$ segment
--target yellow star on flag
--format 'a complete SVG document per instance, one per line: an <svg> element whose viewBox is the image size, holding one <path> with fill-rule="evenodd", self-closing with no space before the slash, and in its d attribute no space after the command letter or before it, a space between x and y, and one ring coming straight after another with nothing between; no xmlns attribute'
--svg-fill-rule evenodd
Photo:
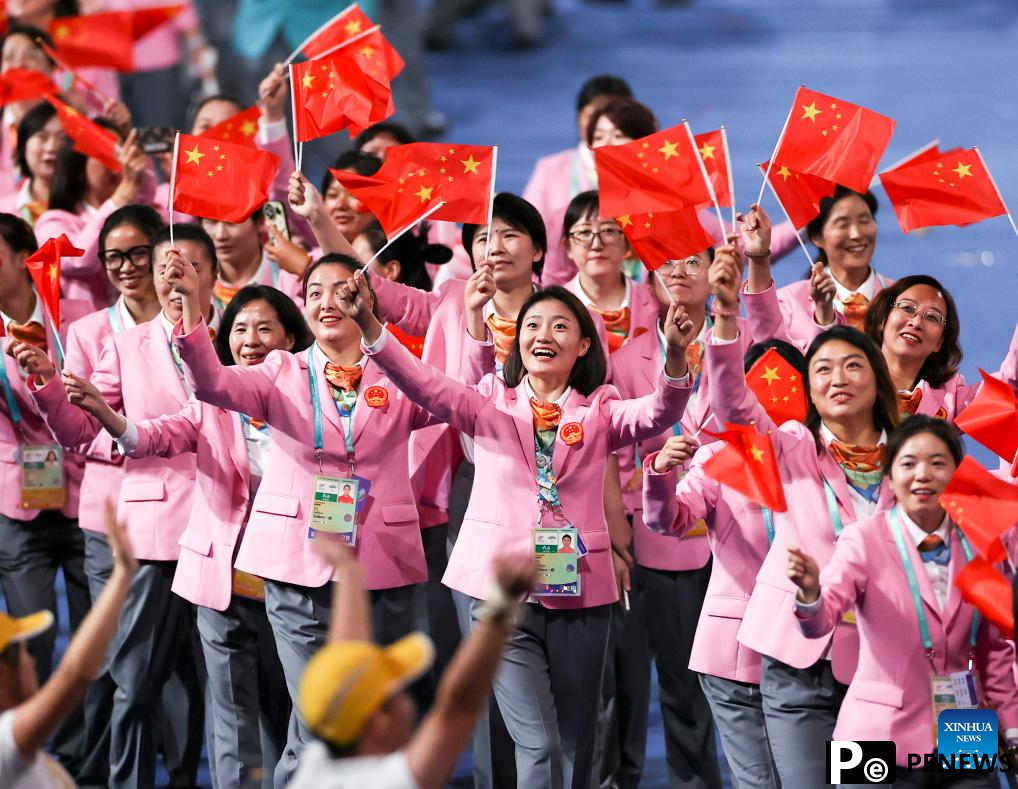
<svg viewBox="0 0 1018 789"><path fill-rule="evenodd" d="M765 454L763 450L755 446L751 446L750 451L753 460L757 462L762 462Z"/></svg>
<svg viewBox="0 0 1018 789"><path fill-rule="evenodd" d="M699 150L701 157L705 160L713 158L714 154L715 146L710 146L705 141L703 145Z"/></svg>
<svg viewBox="0 0 1018 789"><path fill-rule="evenodd" d="M464 166L464 174L469 173L478 174L477 169L480 163L473 158L472 154L470 154L467 160L460 160L462 165Z"/></svg>
<svg viewBox="0 0 1018 789"><path fill-rule="evenodd" d="M302 79L302 84L305 89L310 89L313 85L314 76L307 72Z"/></svg>
<svg viewBox="0 0 1018 789"><path fill-rule="evenodd" d="M432 193L434 187L427 187L422 185L419 191L414 195L419 197L422 203L426 202L432 199Z"/></svg>
<svg viewBox="0 0 1018 789"><path fill-rule="evenodd" d="M187 159L185 163L191 163L200 164L200 159L206 155L201 153L196 143L194 150L186 151Z"/></svg>
<svg viewBox="0 0 1018 789"><path fill-rule="evenodd" d="M967 176L972 176L971 169L972 165L966 165L958 161L958 167L951 171L958 174L959 180Z"/></svg>
<svg viewBox="0 0 1018 789"><path fill-rule="evenodd" d="M786 166L782 165L779 169L777 174L782 177L785 182L792 174L790 170Z"/></svg>
<svg viewBox="0 0 1018 789"><path fill-rule="evenodd" d="M625 228L633 224L632 220L630 215L625 215L618 217L617 222L619 222L621 228Z"/></svg>
<svg viewBox="0 0 1018 789"><path fill-rule="evenodd" d="M241 128L241 132L246 136L250 136L254 135L257 130L257 125L253 121L247 120L249 121L245 121Z"/></svg>
<svg viewBox="0 0 1018 789"><path fill-rule="evenodd" d="M674 156L676 157L679 155L677 151L677 143L671 143L666 139L662 148L657 150L664 155L666 161Z"/></svg>
<svg viewBox="0 0 1018 789"><path fill-rule="evenodd" d="M778 374L778 367L765 367L765 372L760 377L767 381L769 387L776 380L781 380L781 378Z"/></svg>
<svg viewBox="0 0 1018 789"><path fill-rule="evenodd" d="M65 39L70 35L70 31L69 27L65 25L61 25L55 30L54 34L55 38L60 39Z"/></svg>
<svg viewBox="0 0 1018 789"><path fill-rule="evenodd" d="M801 105L804 113L800 120L809 118L808 119L815 123L816 116L822 113L822 111L817 109L815 101L808 105Z"/></svg>
<svg viewBox="0 0 1018 789"><path fill-rule="evenodd" d="M372 57L374 53L374 48L370 46L365 46L360 49L360 54L366 58Z"/></svg>
<svg viewBox="0 0 1018 789"><path fill-rule="evenodd" d="M362 27L360 20L352 20L345 25L345 30L349 36L355 35L361 31Z"/></svg>
<svg viewBox="0 0 1018 789"><path fill-rule="evenodd" d="M51 265L48 269L47 273L50 280L51 284L55 284L59 275L56 265Z"/></svg>

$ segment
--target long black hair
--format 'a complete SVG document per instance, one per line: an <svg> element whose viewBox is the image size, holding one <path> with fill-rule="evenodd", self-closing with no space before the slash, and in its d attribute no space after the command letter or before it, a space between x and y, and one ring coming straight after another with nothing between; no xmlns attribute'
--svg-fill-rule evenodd
<svg viewBox="0 0 1018 789"><path fill-rule="evenodd" d="M430 291L433 283L425 264L445 265L452 257L452 252L446 245L428 242L430 226L426 221L421 223L419 229L406 232L386 248L387 238L384 231L377 222L373 222L360 234L370 247L372 254L377 254L378 263L386 264L392 261L398 261L400 265L398 282L421 290Z"/></svg>
<svg viewBox="0 0 1018 789"><path fill-rule="evenodd" d="M75 149L75 140L69 136L65 136L58 149L50 191L49 208L62 210L72 213L77 212L87 193L88 187L86 168L89 157ZM95 124L114 133L120 141L124 140L121 131L111 122L104 118L96 118Z"/></svg>

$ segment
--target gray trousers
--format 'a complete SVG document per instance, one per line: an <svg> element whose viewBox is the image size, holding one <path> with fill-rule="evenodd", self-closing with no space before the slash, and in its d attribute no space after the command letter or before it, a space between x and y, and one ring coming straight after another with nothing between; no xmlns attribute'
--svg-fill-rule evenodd
<svg viewBox="0 0 1018 789"><path fill-rule="evenodd" d="M832 739L838 712L847 688L834 679L830 661L822 659L809 668L797 669L767 656L763 656L760 688L768 738L780 779L783 787L826 787L826 742Z"/></svg>
<svg viewBox="0 0 1018 789"><path fill-rule="evenodd" d="M208 674L210 731L213 742L210 757L210 769L214 776L217 789L257 789L266 784L284 747L291 704L263 603L234 595L228 609L221 611L197 606L197 624Z"/></svg>
<svg viewBox="0 0 1018 789"><path fill-rule="evenodd" d="M766 725L759 685L735 681L708 674L700 674L700 684L712 710L714 721L721 737L733 781L739 789L780 789L766 732Z"/></svg>
<svg viewBox="0 0 1018 789"><path fill-rule="evenodd" d="M581 609L551 610L537 604L526 604L521 619L505 650L494 683L495 697L516 750L517 785L522 789L586 789L597 784L596 733L604 670L614 604Z"/></svg>

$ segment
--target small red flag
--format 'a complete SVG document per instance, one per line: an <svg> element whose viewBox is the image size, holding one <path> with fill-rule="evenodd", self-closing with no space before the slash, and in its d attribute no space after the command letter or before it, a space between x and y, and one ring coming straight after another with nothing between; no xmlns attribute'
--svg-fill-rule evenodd
<svg viewBox="0 0 1018 789"><path fill-rule="evenodd" d="M92 66L108 67L123 72L134 72L133 47L135 43L157 27L171 20L184 9L181 4L130 11L118 11L57 18L50 23L49 30L61 58L73 67Z"/></svg>
<svg viewBox="0 0 1018 789"><path fill-rule="evenodd" d="M279 158L271 153L243 145L180 134L174 166L174 186L172 196L172 208L199 217L236 223L243 222L268 199L269 190L279 166Z"/></svg>
<svg viewBox="0 0 1018 789"><path fill-rule="evenodd" d="M358 3L353 3L331 19L316 31L299 47L298 51L303 52L307 58L315 58L373 27L373 23L360 7Z"/></svg>
<svg viewBox="0 0 1018 789"><path fill-rule="evenodd" d="M785 130L773 158L793 170L826 179L861 193L867 191L895 127L895 121L864 107L800 87L797 92Z"/></svg>
<svg viewBox="0 0 1018 789"><path fill-rule="evenodd" d="M787 421L804 421L807 413L807 403L802 379L797 370L772 347L767 350L751 367L745 376L747 385L776 424L780 425Z"/></svg>
<svg viewBox="0 0 1018 789"><path fill-rule="evenodd" d="M38 250L26 259L26 265L49 317L56 332L60 325L60 281L61 261L62 257L81 257L85 250L77 249L64 233L57 237L48 239Z"/></svg>
<svg viewBox="0 0 1018 789"><path fill-rule="evenodd" d="M956 426L985 447L1012 465L1012 476L1016 476L1015 464L1018 459L1018 401L1012 388L1004 382L980 369L983 383L976 396L955 419Z"/></svg>
<svg viewBox="0 0 1018 789"><path fill-rule="evenodd" d="M941 495L942 506L960 527L979 552L991 563L1003 560L1006 552L998 537L1018 523L1018 487L994 476L971 457L965 457Z"/></svg>
<svg viewBox="0 0 1018 789"><path fill-rule="evenodd" d="M955 582L964 600L972 605L998 628L1006 638L1013 639L1015 634L1014 611L1012 605L1013 591L1010 582L991 564L981 557L977 556L962 569L956 577Z"/></svg>
<svg viewBox="0 0 1018 789"><path fill-rule="evenodd" d="M955 225L963 226L1007 213L1006 208L982 159L976 150L957 149L929 160L911 164L880 174L880 180L894 209L903 232L930 226Z"/></svg>
<svg viewBox="0 0 1018 789"><path fill-rule="evenodd" d="M703 228L699 221L697 208L619 216L617 220L634 251L649 271L654 271L669 260L683 259L704 251L714 244L714 239Z"/></svg>
<svg viewBox="0 0 1018 789"><path fill-rule="evenodd" d="M704 472L707 476L740 493L764 507L776 512L785 512L787 508L779 470L770 435L757 433L752 426L725 423L726 430L718 434L706 432L718 439L725 441L727 445L704 463Z"/></svg>
<svg viewBox="0 0 1018 789"><path fill-rule="evenodd" d="M719 129L694 136L695 143L702 159L715 194L719 207L730 207L735 203L731 190L730 162L728 160L728 152L724 129ZM713 205L709 200L700 205Z"/></svg>
<svg viewBox="0 0 1018 789"><path fill-rule="evenodd" d="M222 122L207 129L198 136L209 139L218 140L251 146L256 146L255 137L258 130L261 111L258 105L254 105L228 118Z"/></svg>
<svg viewBox="0 0 1018 789"><path fill-rule="evenodd" d="M475 146L455 144L420 142L388 148L383 166L372 176L363 176L339 170L329 170L354 196L368 207L379 221L388 236L411 223L439 201L444 201L445 205L430 216L437 220L482 224L487 222L494 182L495 164L495 146Z"/></svg>
<svg viewBox="0 0 1018 789"><path fill-rule="evenodd" d="M18 68L12 68L0 75L0 106L4 106L10 103L45 97L47 94L56 92L58 88L49 77L41 72Z"/></svg>
<svg viewBox="0 0 1018 789"><path fill-rule="evenodd" d="M787 165L775 163L774 167L770 169L768 180L776 195L779 202L795 228L800 230L819 214L821 199L834 196L837 184L819 177L800 173L790 169ZM767 173L769 161L759 166L762 172Z"/></svg>
<svg viewBox="0 0 1018 789"><path fill-rule="evenodd" d="M626 144L615 146L604 146L594 149L595 162L598 176L600 208L604 214L611 216L683 209L712 202L701 164L700 153L694 146L687 125L681 124Z"/></svg>
<svg viewBox="0 0 1018 789"><path fill-rule="evenodd" d="M121 173L122 167L117 155L117 147L120 142L116 134L90 120L73 107L51 94L45 98L56 108L64 132L74 141L74 150L86 156L96 159L113 172Z"/></svg>

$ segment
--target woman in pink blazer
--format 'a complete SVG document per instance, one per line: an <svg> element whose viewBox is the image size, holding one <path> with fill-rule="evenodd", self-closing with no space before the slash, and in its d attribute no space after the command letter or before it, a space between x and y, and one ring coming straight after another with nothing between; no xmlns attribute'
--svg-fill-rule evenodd
<svg viewBox="0 0 1018 789"><path fill-rule="evenodd" d="M55 109L47 102L40 102L25 112L18 123L13 135L17 140L13 154L14 165L21 179L17 188L0 195L0 211L17 215L32 227L48 206L57 155L64 133Z"/></svg>
<svg viewBox="0 0 1018 789"><path fill-rule="evenodd" d="M623 262L630 248L621 229L614 218L600 216L597 191L587 191L578 195L570 202L564 218L561 235L563 247L579 273L563 286L575 295L592 311L601 317L606 326L609 353L614 353L628 341L648 332L653 332L658 322L659 305L650 286L633 281L623 273Z"/></svg>
<svg viewBox="0 0 1018 789"><path fill-rule="evenodd" d="M98 238L106 219L117 209L133 203L150 204L155 195L155 181L148 158L136 142L136 132L131 132L125 141L116 126L100 118L97 124L120 135L122 142L117 154L123 173L114 173L99 161L78 152L72 139L65 136L58 151L47 211L40 216L35 225L36 236L41 242L65 233L74 245L85 251L83 256L65 258L61 270L62 292L67 296L88 301L94 310L104 309L110 302L109 282L98 256Z"/></svg>
<svg viewBox="0 0 1018 789"><path fill-rule="evenodd" d="M504 658L494 691L516 749L517 780L520 786L589 786L596 765L594 735L611 616L618 594L611 559L611 546L600 494L609 454L624 445L654 435L677 419L690 392L684 351L692 336L692 321L674 304L663 324L668 351L664 372L651 396L622 402L612 387L603 386L605 362L591 315L574 295L556 286L533 294L520 308L516 336L504 369L504 380L488 374L477 387L464 386L419 360L392 339L372 313L370 288L360 273L343 289L341 307L360 326L366 350L404 393L473 439L476 476L467 510L444 581L482 605L490 589L491 559L500 552L535 553L535 543L546 544L541 528L575 526L579 563L562 568L562 575L530 604ZM487 333L482 307L473 305L467 327L474 339Z"/></svg>
<svg viewBox="0 0 1018 789"><path fill-rule="evenodd" d="M211 768L219 786L243 789L248 778L273 770L279 753L261 753L259 730L259 713L279 727L269 732L271 742L285 743L289 701L264 604L264 586L260 578L234 571L234 559L242 543L253 496L257 493L269 455L269 428L243 415L203 403L192 397L179 412L135 423L112 410L86 378L76 378L68 390L75 403L98 419L128 457L152 456L169 457L184 453L197 452L196 492L185 531L180 536L180 552L171 590L197 606L197 624L209 679L210 715L215 757ZM241 290L224 313L215 346L223 364L247 367L262 363L272 351L304 352L313 340L301 313L287 296L267 286L249 286ZM283 697L268 697L267 689L281 690Z"/></svg>
<svg viewBox="0 0 1018 789"><path fill-rule="evenodd" d="M839 740L891 740L897 744L897 765L906 766L908 753L935 754L937 722L931 702L931 683L934 677L975 670L985 695L977 704L995 709L1001 729L1010 745L1018 744L1018 692L1013 671L1015 651L991 623L964 601L954 581L974 552L961 529L948 517L939 500L962 457L962 446L954 428L925 415L908 418L888 440L885 470L896 497L895 507L860 521L847 531L821 572L807 549L787 545L787 575L799 589L792 604L801 633L810 638L825 639L847 611L854 611L859 623L860 660L839 713L833 736ZM896 787L962 786L934 775L899 769ZM999 787L996 772L971 775L964 787ZM919 594L909 592L913 582Z"/></svg>
<svg viewBox="0 0 1018 789"><path fill-rule="evenodd" d="M825 741L830 739L842 693L854 670L857 643L854 623L840 622L832 638L811 640L801 636L790 609L794 588L785 574L785 546L799 544L826 565L838 536L855 521L890 506L891 492L881 476L883 444L898 418L893 386L880 352L860 331L839 325L817 336L806 354L808 374L805 384L808 407L806 423L788 422L778 427L748 389L743 377L736 318L741 271L731 258L717 259L709 274L716 300L714 333L707 347L707 365L716 384L710 398L720 421L755 425L758 431L769 431L790 507L786 513L772 513L775 531L774 542L760 570L739 631L739 642L764 656L760 685L770 744L783 786L822 786L825 774Z"/></svg>

